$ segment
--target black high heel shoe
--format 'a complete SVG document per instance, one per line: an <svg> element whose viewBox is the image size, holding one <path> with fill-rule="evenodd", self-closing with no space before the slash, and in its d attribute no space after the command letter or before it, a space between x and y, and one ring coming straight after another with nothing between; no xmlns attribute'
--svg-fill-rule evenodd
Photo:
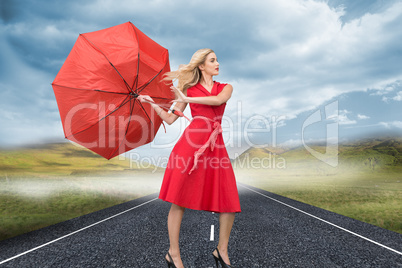
<svg viewBox="0 0 402 268"><path fill-rule="evenodd" d="M169 259L168 261L165 257L166 263L167 261L168 268L176 268L176 267L171 256L169 252L167 254L169 258Z"/></svg>
<svg viewBox="0 0 402 268"><path fill-rule="evenodd" d="M236 268L233 266L229 265L224 262L219 252L218 248L216 248L216 249L218 256L217 258L214 254L212 254L214 258L216 263L216 267L219 268L218 262L219 263L220 263L223 268Z"/></svg>

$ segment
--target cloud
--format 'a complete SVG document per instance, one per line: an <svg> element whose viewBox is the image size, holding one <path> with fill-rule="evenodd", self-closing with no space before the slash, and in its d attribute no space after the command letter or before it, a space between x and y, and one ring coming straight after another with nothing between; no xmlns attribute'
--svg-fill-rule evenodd
<svg viewBox="0 0 402 268"><path fill-rule="evenodd" d="M380 95L385 95L389 94L398 89L401 89L402 87L402 81L398 80L391 83L386 83L382 85L378 88L373 88L368 90L372 96ZM387 99L386 96L385 98Z"/></svg>
<svg viewBox="0 0 402 268"><path fill-rule="evenodd" d="M290 139L284 142L279 145L281 147L288 148L292 148L297 147L302 145L302 143L301 139Z"/></svg>
<svg viewBox="0 0 402 268"><path fill-rule="evenodd" d="M399 91L396 96L395 96L391 99L397 101L402 101L402 91Z"/></svg>
<svg viewBox="0 0 402 268"><path fill-rule="evenodd" d="M345 110L340 110L337 117L337 122L341 125L349 125L358 123L355 121L357 120L352 120L348 118L347 114L349 114L352 112Z"/></svg>
<svg viewBox="0 0 402 268"><path fill-rule="evenodd" d="M381 125L389 129L391 128L395 128L402 129L402 121L393 121L391 122L380 122L379 125Z"/></svg>
<svg viewBox="0 0 402 268"><path fill-rule="evenodd" d="M341 18L342 22L345 23L349 22L352 20L357 19L361 17L367 13L381 13L392 5L399 0L391 0L387 1L379 0L352 0L354 1L346 0L327 0L329 6L341 8L345 11Z"/></svg>
<svg viewBox="0 0 402 268"><path fill-rule="evenodd" d="M359 114L358 113L357 117L360 121L361 120L369 119L370 117L365 115Z"/></svg>
<svg viewBox="0 0 402 268"><path fill-rule="evenodd" d="M0 40L0 49L3 53L3 59L0 63L0 104L1 102L0 111L0 143L2 146L7 145L19 145L29 143L34 143L46 139L59 137L61 139L64 137L56 104L53 98L49 93L51 78L48 73L42 71L32 67L21 59L10 45Z"/></svg>
<svg viewBox="0 0 402 268"><path fill-rule="evenodd" d="M392 100L395 101L402 101L402 91L399 91L395 96L391 97L384 96L382 97L382 101L386 102L387 103Z"/></svg>
<svg viewBox="0 0 402 268"><path fill-rule="evenodd" d="M253 107L259 107L260 113L286 115L288 119L292 119L302 112L313 109L324 102L344 93L364 90L397 81L402 77L398 63L402 58L395 45L401 37L401 30L396 30L394 26L397 22L401 22L402 7L399 3L379 14L367 14L362 17L343 24L340 19L343 13L343 9L331 9L323 2L299 1L291 3L285 13L284 6L289 2L277 4L273 16L269 16L259 23L260 40L265 43L266 50L260 49L258 57L250 57L243 66L233 65L237 71L230 70L237 75L233 79L237 80L238 84L235 88L234 97L245 99L242 106ZM246 93L248 98L243 98Z"/></svg>
<svg viewBox="0 0 402 268"><path fill-rule="evenodd" d="M93 31L130 21L156 41L169 49L172 69L183 63L187 63L196 49L211 46L216 52L221 65L221 74L215 80L231 83L234 87L234 93L226 108L226 115L235 121L240 120L243 125L248 118L256 114L268 117L283 116L282 124L290 128L290 122L305 112L315 109L324 103L343 94L359 91L366 91L385 97L384 101L400 101L402 80L400 42L402 38L402 3L395 1L346 1L340 0L318 1L309 0L267 1L242 1L235 4L230 0L216 1L139 1L125 0L117 2L110 0L88 1L2 1L0 54L3 60L0 64L0 105L7 116L0 120L1 126L6 126L8 130L1 132L0 143L9 142L14 139L24 140L22 133L35 133L35 138L62 134L56 103L50 84L59 70L80 33ZM177 125L169 127L167 135L158 135L156 142L173 144L182 129ZM340 124L357 124L350 114L344 113L340 115ZM354 114L361 113L356 119L361 120L368 113L353 110ZM397 95L389 96L397 91Z"/></svg>

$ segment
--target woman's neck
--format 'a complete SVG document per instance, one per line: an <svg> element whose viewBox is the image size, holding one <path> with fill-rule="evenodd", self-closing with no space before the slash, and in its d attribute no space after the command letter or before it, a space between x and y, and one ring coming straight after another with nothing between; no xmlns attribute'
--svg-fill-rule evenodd
<svg viewBox="0 0 402 268"><path fill-rule="evenodd" d="M209 86L213 86L214 83L213 78L212 76L202 76L200 82L201 84Z"/></svg>

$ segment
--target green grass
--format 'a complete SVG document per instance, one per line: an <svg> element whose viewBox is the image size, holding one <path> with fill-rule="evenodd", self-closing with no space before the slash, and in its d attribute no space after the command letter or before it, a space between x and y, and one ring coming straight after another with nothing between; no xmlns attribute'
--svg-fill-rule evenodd
<svg viewBox="0 0 402 268"><path fill-rule="evenodd" d="M333 188L331 189L297 190L279 190L275 192L281 195L331 211L365 222L390 230L397 232L402 233L402 217L400 216L401 192L368 189L354 188L340 189L342 188Z"/></svg>
<svg viewBox="0 0 402 268"><path fill-rule="evenodd" d="M50 225L70 219L127 201L136 198L136 196L127 199L101 195L84 195L81 193L74 193L63 193L58 196L51 197L45 200L34 198L27 198L16 196L4 195L0 196L0 203L4 204L0 207L0 240L8 238L20 234L38 229Z"/></svg>
<svg viewBox="0 0 402 268"><path fill-rule="evenodd" d="M111 160L107 160L88 150L70 143L63 143L59 144L48 144L30 148L22 148L10 150L0 150L0 240L11 237L96 211L147 195L158 191L163 176L162 169L151 166L147 168L139 167L136 162L131 162L127 159L117 157Z"/></svg>
<svg viewBox="0 0 402 268"><path fill-rule="evenodd" d="M40 177L75 175L84 173L99 174L112 171L112 172L129 170L133 169L151 171L156 167L152 166L148 168L140 168L136 162L131 162L127 159L116 157L110 160L108 160L90 151L72 143L61 143L59 144L49 144L32 148L25 148L9 150L0 150L0 177L11 176L23 176L27 177L31 176Z"/></svg>
<svg viewBox="0 0 402 268"><path fill-rule="evenodd" d="M238 181L309 204L390 230L402 233L402 137L386 137L357 140L349 143L340 144L336 151L339 162L336 167L330 166L314 157L302 146L275 155L276 163L281 159L284 164L280 166L274 164L268 168L251 168L246 166L235 169ZM270 156L260 149L252 148L246 151L252 159L253 157L261 159ZM316 144L309 147L324 155L327 148L323 145ZM244 154L238 159L244 159Z"/></svg>
<svg viewBox="0 0 402 268"><path fill-rule="evenodd" d="M159 172L154 174L150 173L142 174L133 170L129 176L125 173L121 174L98 176L39 177L9 177L0 179L0 240L8 238L83 215L141 197L158 191L163 174Z"/></svg>
<svg viewBox="0 0 402 268"><path fill-rule="evenodd" d="M264 169L256 170L236 170L237 179L241 182L284 196L309 204L343 215L381 227L395 232L402 233L402 167L385 167L373 171L368 168L364 169L353 169L342 167L325 169L320 163L314 162L314 164L308 162L301 166L294 165L282 170Z"/></svg>

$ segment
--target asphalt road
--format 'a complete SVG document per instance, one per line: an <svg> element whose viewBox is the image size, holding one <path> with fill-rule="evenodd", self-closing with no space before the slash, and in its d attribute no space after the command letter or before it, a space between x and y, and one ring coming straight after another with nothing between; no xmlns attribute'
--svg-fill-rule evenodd
<svg viewBox="0 0 402 268"><path fill-rule="evenodd" d="M239 190L242 212L237 214L232 232L229 250L232 264L238 267L402 267L402 235L365 223L258 189L244 184L239 184ZM166 219L171 204L157 199L157 194L148 196L51 226L0 242L0 267L158 267L166 267L164 256L168 248L167 224ZM214 267L214 261L211 254L217 243L219 229L218 214L202 211L186 210L183 220L181 235L181 252L183 261L186 267Z"/></svg>

